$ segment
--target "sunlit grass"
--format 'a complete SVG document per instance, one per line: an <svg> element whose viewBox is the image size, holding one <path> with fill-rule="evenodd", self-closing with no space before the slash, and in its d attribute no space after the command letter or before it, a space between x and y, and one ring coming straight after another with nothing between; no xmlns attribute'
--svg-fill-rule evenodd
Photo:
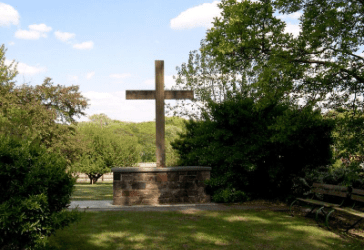
<svg viewBox="0 0 364 250"><path fill-rule="evenodd" d="M111 182L105 182L101 183L97 183L92 185L87 183L79 183L75 184L75 190L73 194L71 199L74 200L112 200L113 198L113 183Z"/></svg>
<svg viewBox="0 0 364 250"><path fill-rule="evenodd" d="M216 211L162 212L133 212L123 211L87 212L79 223L73 224L65 229L56 231L56 235L49 237L52 249L91 249L95 250L100 249L235 249L343 249L364 249L364 241L360 239L355 239L344 234L332 232L317 226L312 219L301 217L291 217L285 212L242 210L232 210L228 211L219 211L217 216Z"/></svg>

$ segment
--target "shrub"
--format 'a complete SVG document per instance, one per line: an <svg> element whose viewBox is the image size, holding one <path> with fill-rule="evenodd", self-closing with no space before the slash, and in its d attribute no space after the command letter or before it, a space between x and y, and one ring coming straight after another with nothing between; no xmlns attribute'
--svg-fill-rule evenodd
<svg viewBox="0 0 364 250"><path fill-rule="evenodd" d="M76 211L69 212L63 209L70 203L70 199L74 186L75 180L70 173L65 172L67 164L65 159L56 154L47 152L45 148L34 143L30 145L25 141L2 135L0 135L0 194L0 249L35 249L46 245L47 239L46 237L54 233L56 229L62 228L80 219L80 214Z"/></svg>
<svg viewBox="0 0 364 250"><path fill-rule="evenodd" d="M181 139L175 141L172 146L180 153L181 165L199 165L212 167L211 180L206 182L212 194L212 200L230 202L239 200L243 201L251 198L286 199L293 191L295 177L305 177L305 172L320 166L328 166L331 162L332 156L330 148L332 141L331 132L334 125L333 121L324 120L319 111L314 111L309 108L299 109L275 102L262 108L251 98L236 97L222 103L210 103L209 108L209 114L204 121L189 121L186 125L187 132L181 135Z"/></svg>

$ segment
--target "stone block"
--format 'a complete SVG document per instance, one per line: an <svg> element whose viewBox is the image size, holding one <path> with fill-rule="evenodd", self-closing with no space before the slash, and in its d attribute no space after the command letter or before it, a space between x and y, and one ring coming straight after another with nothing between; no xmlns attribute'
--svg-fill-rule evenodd
<svg viewBox="0 0 364 250"><path fill-rule="evenodd" d="M196 176L188 175L181 175L183 176L179 176L179 181L182 182L192 181L196 180Z"/></svg>
<svg viewBox="0 0 364 250"><path fill-rule="evenodd" d="M113 181L113 189L121 189L121 181Z"/></svg>
<svg viewBox="0 0 364 250"><path fill-rule="evenodd" d="M129 175L123 174L121 176L121 181L125 181L125 182L129 181L133 181L134 177L135 176L131 175L127 174Z"/></svg>
<svg viewBox="0 0 364 250"><path fill-rule="evenodd" d="M178 189L180 188L180 183L176 181L172 181L168 182L166 186L167 186L167 188L171 190Z"/></svg>
<svg viewBox="0 0 364 250"><path fill-rule="evenodd" d="M194 196L189 196L186 198L185 196L185 202L190 203L196 203L198 199L198 198Z"/></svg>
<svg viewBox="0 0 364 250"><path fill-rule="evenodd" d="M135 190L123 190L122 192L122 196L125 197L132 197L139 196L139 192Z"/></svg>
<svg viewBox="0 0 364 250"><path fill-rule="evenodd" d="M138 197L114 197L113 201L113 205L121 205L128 206L141 204L141 199Z"/></svg>
<svg viewBox="0 0 364 250"><path fill-rule="evenodd" d="M113 173L113 180L116 181L120 181L121 180L120 177L121 179L121 174L119 173Z"/></svg>
<svg viewBox="0 0 364 250"><path fill-rule="evenodd" d="M151 181L155 180L155 173L134 173L134 181Z"/></svg>
<svg viewBox="0 0 364 250"><path fill-rule="evenodd" d="M151 190L159 190L159 187L157 183L148 183L147 181L146 186L146 188L144 189Z"/></svg>
<svg viewBox="0 0 364 250"><path fill-rule="evenodd" d="M181 182L180 184L180 188L184 190L186 190L195 189L196 187L195 183L190 181L186 182Z"/></svg>
<svg viewBox="0 0 364 250"><path fill-rule="evenodd" d="M187 174L185 175L192 175L196 176L197 174L197 172L202 172L200 171L187 171Z"/></svg>
<svg viewBox="0 0 364 250"><path fill-rule="evenodd" d="M120 184L120 188L124 190L131 190L132 188L131 183L126 181L121 181Z"/></svg>
<svg viewBox="0 0 364 250"><path fill-rule="evenodd" d="M156 181L159 182L163 183L168 182L168 174L166 173L158 173L157 176Z"/></svg>
<svg viewBox="0 0 364 250"><path fill-rule="evenodd" d="M198 195L205 195L205 188L203 187L197 187L197 191Z"/></svg>
<svg viewBox="0 0 364 250"><path fill-rule="evenodd" d="M190 196L197 196L198 195L198 191L193 189L189 189L188 191L187 189L187 195Z"/></svg>
<svg viewBox="0 0 364 250"><path fill-rule="evenodd" d="M133 190L138 189L146 189L146 183L144 182L133 182L131 185L131 186Z"/></svg>
<svg viewBox="0 0 364 250"><path fill-rule="evenodd" d="M115 189L114 187L113 192L113 197L121 197L122 195L122 189Z"/></svg>
<svg viewBox="0 0 364 250"><path fill-rule="evenodd" d="M179 176L178 172L169 172L168 175L168 181L171 182L175 182L179 181Z"/></svg>
<svg viewBox="0 0 364 250"><path fill-rule="evenodd" d="M155 205L160 204L159 202L159 198L153 198L149 199L145 199L141 200L141 205Z"/></svg>

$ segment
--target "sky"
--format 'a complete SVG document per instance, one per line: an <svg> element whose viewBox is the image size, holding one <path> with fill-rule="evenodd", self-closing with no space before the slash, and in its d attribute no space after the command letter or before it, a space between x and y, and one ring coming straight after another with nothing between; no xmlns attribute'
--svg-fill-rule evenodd
<svg viewBox="0 0 364 250"><path fill-rule="evenodd" d="M212 27L213 17L219 17L221 10L216 6L221 1L191 0L175 0L171 1L149 0L124 1L118 0L71 0L56 1L32 0L15 0L0 2L0 45L4 44L7 50L5 63L9 65L14 59L18 64L17 85L28 84L33 86L42 84L46 77L50 77L55 85L71 86L77 84L82 95L89 99L89 107L85 111L86 115L77 121L87 121L89 115L104 113L111 119L132 122L155 121L155 100L125 100L125 90L155 90L155 60L164 60L165 89L171 89L174 84L173 75L177 75L176 67L188 61L189 52L200 48L200 41L205 38L207 30ZM297 35L300 29L298 24L299 12L284 16L277 14L277 16L286 22L286 32ZM173 105L174 101L164 101Z"/></svg>

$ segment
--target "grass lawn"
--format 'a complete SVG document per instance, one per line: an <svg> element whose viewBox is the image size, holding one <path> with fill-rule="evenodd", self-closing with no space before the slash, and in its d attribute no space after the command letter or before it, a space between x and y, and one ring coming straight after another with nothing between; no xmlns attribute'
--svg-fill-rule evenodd
<svg viewBox="0 0 364 250"><path fill-rule="evenodd" d="M102 183L97 183L93 185L92 185L88 183L76 183L75 186L75 190L73 194L71 199L74 200L112 200L113 198L113 183L111 182L104 182Z"/></svg>
<svg viewBox="0 0 364 250"><path fill-rule="evenodd" d="M364 235L346 234L337 229L330 231L325 228L318 227L314 219L300 216L291 217L288 212L241 210L234 209L229 211L210 211L156 212L109 211L101 212L90 212L84 213L81 221L61 230L59 230L49 238L51 249L61 250L84 249L111 249L115 250L128 249L302 249L306 250L323 249L364 249ZM71 200L112 200L112 183L99 183L92 185L78 182Z"/></svg>
<svg viewBox="0 0 364 250"><path fill-rule="evenodd" d="M109 211L103 212L86 212L81 221L61 230L56 231L55 235L49 238L52 249L70 250L75 249L111 249L115 250L124 249L259 249L300 249L304 250L325 249L364 249L364 241L351 235L331 231L318 227L314 219L301 217L291 217L285 212L242 210L234 210L227 211L216 211L152 212Z"/></svg>

